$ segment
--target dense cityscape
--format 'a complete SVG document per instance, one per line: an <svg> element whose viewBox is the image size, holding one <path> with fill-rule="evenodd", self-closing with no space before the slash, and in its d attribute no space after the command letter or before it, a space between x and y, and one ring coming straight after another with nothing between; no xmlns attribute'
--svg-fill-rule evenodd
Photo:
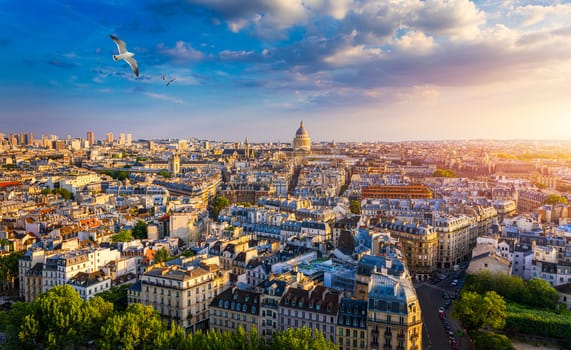
<svg viewBox="0 0 571 350"><path fill-rule="evenodd" d="M140 139L128 133L97 135L91 130L80 136L35 135L30 132L0 134L0 348L90 349L174 349L239 348L373 350L470 349L519 349L526 344L551 349L570 348L571 330L571 150L569 141L488 140L404 142L312 142L310 131L320 125L302 122L291 126L291 142L257 142L196 139Z"/></svg>

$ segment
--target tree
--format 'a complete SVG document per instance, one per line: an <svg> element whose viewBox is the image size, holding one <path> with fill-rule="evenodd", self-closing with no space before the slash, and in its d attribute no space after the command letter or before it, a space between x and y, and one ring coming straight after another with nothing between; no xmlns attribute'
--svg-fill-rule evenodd
<svg viewBox="0 0 571 350"><path fill-rule="evenodd" d="M551 194L547 196L544 201L544 204L554 205L559 204L567 204L567 198L563 196L554 194Z"/></svg>
<svg viewBox="0 0 571 350"><path fill-rule="evenodd" d="M169 172L165 170L160 170L158 174L165 178L171 178L172 176L173 175Z"/></svg>
<svg viewBox="0 0 571 350"><path fill-rule="evenodd" d="M0 289L15 288L18 286L19 279L18 276L19 266L18 268L19 260L23 255L23 252L13 252L9 254L0 257ZM0 245L5 245L5 242L1 242Z"/></svg>
<svg viewBox="0 0 571 350"><path fill-rule="evenodd" d="M453 178L458 177L456 173L453 171L449 169L438 169L431 175L434 177L444 177Z"/></svg>
<svg viewBox="0 0 571 350"><path fill-rule="evenodd" d="M217 218L219 214L220 210L226 207L230 204L230 201L226 198L221 196L217 196L214 201L213 203L212 210L212 214L213 218Z"/></svg>
<svg viewBox="0 0 571 350"><path fill-rule="evenodd" d="M312 336L312 330L304 327L302 328L289 328L285 331L276 333L272 336L271 350L290 350L294 349L317 350L321 350L338 349L337 345L325 338L321 332L316 330L314 336Z"/></svg>
<svg viewBox="0 0 571 350"><path fill-rule="evenodd" d="M487 332L477 333L473 338L475 343L476 350L515 350L515 348L512 344L509 338L504 335Z"/></svg>
<svg viewBox="0 0 571 350"><path fill-rule="evenodd" d="M101 292L95 295L100 297L104 300L113 304L114 310L119 311L123 311L127 308L128 304L128 290L131 284L123 284L121 285L112 287L108 290Z"/></svg>
<svg viewBox="0 0 571 350"><path fill-rule="evenodd" d="M125 312L116 314L108 318L101 328L101 336L97 343L99 349L147 349L164 348L164 344L162 343L165 339L161 336L166 329L166 325L162 322L158 313L154 310L152 306L144 306L138 303L129 305Z"/></svg>
<svg viewBox="0 0 571 350"><path fill-rule="evenodd" d="M492 273L488 271L481 271L474 275L468 274L466 280L464 290L469 291L473 291L479 294L483 294L488 291L494 291L503 297L511 301L535 307L546 308L554 310L557 308L558 295L555 289L549 283L542 279L537 278L525 282L521 277L508 275L500 273Z"/></svg>
<svg viewBox="0 0 571 350"><path fill-rule="evenodd" d="M559 296L556 290L546 281L540 278L535 278L526 282L527 287L529 292L528 294L529 298L527 304L532 305L539 307L546 307L551 309L555 309L557 307Z"/></svg>
<svg viewBox="0 0 571 350"><path fill-rule="evenodd" d="M55 194L59 194L60 196L66 200L74 199L74 194L68 190L63 188L57 188L53 190L54 195Z"/></svg>
<svg viewBox="0 0 571 350"><path fill-rule="evenodd" d="M18 304L16 310L12 309L10 316L14 327L8 331L9 341L14 347L20 346L37 348L52 349L78 348L85 345L89 339L97 336L99 327L104 319L108 318L113 311L113 305L104 301L100 298L95 298L87 302L83 301L70 285L57 286L42 294L30 304L25 307Z"/></svg>
<svg viewBox="0 0 571 350"><path fill-rule="evenodd" d="M135 239L147 239L147 226L148 226L144 221L140 220L135 224L135 226L132 231L132 234Z"/></svg>
<svg viewBox="0 0 571 350"><path fill-rule="evenodd" d="M469 330L476 330L482 327L487 326L497 329L501 329L505 326L506 312L506 304L502 297L493 291L488 291L483 296L475 292L465 291L461 295L459 300L454 302L453 317L461 321L465 328Z"/></svg>
<svg viewBox="0 0 571 350"><path fill-rule="evenodd" d="M116 243L117 242L128 242L133 240L134 238L130 230L121 230L116 234L111 236L111 241Z"/></svg>
<svg viewBox="0 0 571 350"><path fill-rule="evenodd" d="M166 248L164 247L161 248L161 249L156 252L153 261L155 263L162 263L167 261L170 260L170 256Z"/></svg>
<svg viewBox="0 0 571 350"><path fill-rule="evenodd" d="M361 210L361 202L356 200L352 200L351 202L350 200L350 210L352 214L360 214Z"/></svg>

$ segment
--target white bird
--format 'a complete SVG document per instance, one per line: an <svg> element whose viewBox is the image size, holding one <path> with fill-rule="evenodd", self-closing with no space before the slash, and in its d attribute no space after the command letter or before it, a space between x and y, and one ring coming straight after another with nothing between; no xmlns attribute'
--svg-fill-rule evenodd
<svg viewBox="0 0 571 350"><path fill-rule="evenodd" d="M116 43L119 53L119 55L113 55L113 59L116 61L122 59L126 61L129 65L137 77L139 76L139 72L138 65L135 59L133 58L134 54L127 51L126 47L126 43L115 36L110 34L111 39Z"/></svg>

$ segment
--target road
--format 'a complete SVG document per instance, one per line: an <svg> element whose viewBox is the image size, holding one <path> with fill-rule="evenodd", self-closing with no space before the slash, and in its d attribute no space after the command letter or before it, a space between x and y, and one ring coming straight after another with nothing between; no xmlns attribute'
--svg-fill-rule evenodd
<svg viewBox="0 0 571 350"><path fill-rule="evenodd" d="M451 274L448 278L434 285L426 284L421 284L415 285L417 294L420 301L422 312L424 325L423 330L423 349L430 350L442 350L451 349L446 331L438 314L439 308L444 305L445 301L443 297L443 292L456 290L450 284L454 278ZM457 335L457 330L460 328L458 323L450 318L451 310L451 306L446 312L448 321L453 332ZM460 337L456 336L458 343L459 349L465 350L469 350L470 346L466 337Z"/></svg>

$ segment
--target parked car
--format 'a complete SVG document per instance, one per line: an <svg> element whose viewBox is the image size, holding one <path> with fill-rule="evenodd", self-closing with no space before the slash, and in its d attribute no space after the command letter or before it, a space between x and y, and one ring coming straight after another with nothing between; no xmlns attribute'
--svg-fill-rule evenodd
<svg viewBox="0 0 571 350"><path fill-rule="evenodd" d="M457 286L458 284L458 279L454 279L451 284L451 286Z"/></svg>

